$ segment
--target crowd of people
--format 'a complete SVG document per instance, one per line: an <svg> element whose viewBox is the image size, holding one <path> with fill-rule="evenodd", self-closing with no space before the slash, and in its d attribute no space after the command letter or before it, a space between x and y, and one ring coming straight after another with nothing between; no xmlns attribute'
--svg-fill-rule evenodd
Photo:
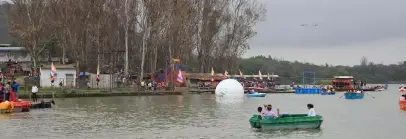
<svg viewBox="0 0 406 139"><path fill-rule="evenodd" d="M140 84L141 89L146 90L152 91L161 90L166 90L167 85L168 87L167 83L163 82L161 82L159 83L153 80L149 80L151 81L141 81Z"/></svg>
<svg viewBox="0 0 406 139"><path fill-rule="evenodd" d="M262 80L258 80L250 81L246 80L244 81L240 81L241 85L244 87L249 87L264 88L275 88L276 84L273 80L268 80L264 81Z"/></svg>
<svg viewBox="0 0 406 139"><path fill-rule="evenodd" d="M17 81L13 81L11 85L11 82L10 81L5 84L7 85L5 85L2 83L0 83L0 102L7 101L14 101L18 99L18 89L20 85L20 84L17 83Z"/></svg>

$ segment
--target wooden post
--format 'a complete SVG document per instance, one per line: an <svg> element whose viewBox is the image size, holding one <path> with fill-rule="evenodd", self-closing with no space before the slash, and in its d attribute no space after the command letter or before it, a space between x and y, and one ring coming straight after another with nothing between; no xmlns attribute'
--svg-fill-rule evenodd
<svg viewBox="0 0 406 139"><path fill-rule="evenodd" d="M25 92L23 93L27 93L27 84L25 82L25 86L24 89L25 87ZM32 96L30 95L33 93L29 93L29 99L30 101Z"/></svg>
<svg viewBox="0 0 406 139"><path fill-rule="evenodd" d="M171 62L172 72L171 76L172 80L171 78L172 84L172 88L174 92L175 90L175 84L174 79L175 75L174 62L173 57L171 61L173 62Z"/></svg>

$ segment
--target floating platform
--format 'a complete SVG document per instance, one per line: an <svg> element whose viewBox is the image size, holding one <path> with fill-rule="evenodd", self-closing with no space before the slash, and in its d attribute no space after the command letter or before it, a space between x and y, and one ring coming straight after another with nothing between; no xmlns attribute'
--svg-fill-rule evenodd
<svg viewBox="0 0 406 139"><path fill-rule="evenodd" d="M296 94L318 94L322 93L322 89L320 88L297 88L295 91Z"/></svg>
<svg viewBox="0 0 406 139"><path fill-rule="evenodd" d="M52 108L52 104L53 105L56 103L52 100L50 100L46 101L42 100L43 101L31 102L31 109L41 109L48 108Z"/></svg>
<svg viewBox="0 0 406 139"><path fill-rule="evenodd" d="M195 94L208 93L214 94L215 93L215 89L189 89L189 91L188 92L192 94Z"/></svg>
<svg viewBox="0 0 406 139"><path fill-rule="evenodd" d="M295 90L291 89L284 90L280 90L276 89L278 90L260 90L256 92L261 93L295 93ZM248 93L248 90L244 90L244 93Z"/></svg>

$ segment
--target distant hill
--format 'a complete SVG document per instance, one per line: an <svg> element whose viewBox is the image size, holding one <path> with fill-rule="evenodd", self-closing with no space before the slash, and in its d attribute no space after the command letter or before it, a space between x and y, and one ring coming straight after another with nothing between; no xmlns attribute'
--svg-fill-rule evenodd
<svg viewBox="0 0 406 139"><path fill-rule="evenodd" d="M312 71L316 73L316 77L318 81L327 81L333 78L333 76L345 76L349 75L353 76L358 80L362 80L368 83L404 83L406 80L406 61L395 64L387 65L379 64L375 64L371 62L365 62L369 64L350 66L333 66L328 64L322 65L317 65L309 63L303 63L296 61L289 61L274 59L270 56L266 57L262 56L249 57L251 58L240 59L239 64L240 62L239 69L247 75L258 74L258 70L261 70L262 74L266 75L269 72L273 72L280 76L280 83L289 83L293 81L297 83L302 83L302 73L305 71ZM311 79L313 76L306 76ZM305 82L310 83L310 79ZM233 74L238 74L237 72Z"/></svg>

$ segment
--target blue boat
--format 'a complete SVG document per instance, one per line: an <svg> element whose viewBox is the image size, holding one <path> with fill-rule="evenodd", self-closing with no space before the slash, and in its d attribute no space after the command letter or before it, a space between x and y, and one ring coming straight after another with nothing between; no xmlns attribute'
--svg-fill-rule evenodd
<svg viewBox="0 0 406 139"><path fill-rule="evenodd" d="M346 92L344 95L346 100L347 99L363 99L364 98L364 94L362 93L351 92Z"/></svg>
<svg viewBox="0 0 406 139"><path fill-rule="evenodd" d="M335 92L322 92L321 95L335 95L337 93Z"/></svg>
<svg viewBox="0 0 406 139"><path fill-rule="evenodd" d="M264 93L258 93L257 92L253 93L247 94L248 97L264 97L267 95Z"/></svg>

